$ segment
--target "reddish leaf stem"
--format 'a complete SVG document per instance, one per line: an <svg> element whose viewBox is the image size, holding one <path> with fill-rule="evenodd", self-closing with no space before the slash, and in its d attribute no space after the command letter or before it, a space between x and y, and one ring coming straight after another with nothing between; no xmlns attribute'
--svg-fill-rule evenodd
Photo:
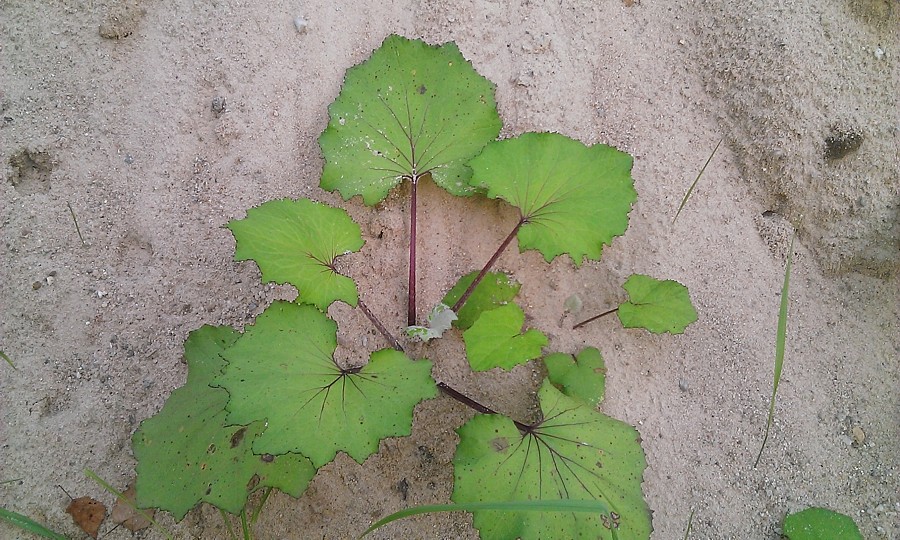
<svg viewBox="0 0 900 540"><path fill-rule="evenodd" d="M447 395L461 403L469 407L482 414L498 414L497 412L483 405L471 398L454 389L445 383L441 382L437 382L437 387ZM520 432L527 433L532 431L532 427L515 420L512 420Z"/></svg>
<svg viewBox="0 0 900 540"><path fill-rule="evenodd" d="M407 322L408 326L412 326L416 325L416 242L417 220L417 183L419 176L414 174L410 177L411 187L410 218L409 264L408 297L408 315Z"/></svg>
<svg viewBox="0 0 900 540"><path fill-rule="evenodd" d="M359 298L357 306L373 324L380 333L384 336L394 349L402 352L403 348L399 341L387 329L373 313L368 308L361 298Z"/></svg>
<svg viewBox="0 0 900 540"><path fill-rule="evenodd" d="M592 317L576 324L573 326L573 330L581 327L588 323L589 323L600 318L618 311L618 307L611 309L600 314Z"/></svg>
<svg viewBox="0 0 900 540"><path fill-rule="evenodd" d="M525 217L520 217L519 221L511 232L504 240L473 281L452 308L455 313L458 313L475 289L502 254L515 237L520 227L528 221Z"/></svg>

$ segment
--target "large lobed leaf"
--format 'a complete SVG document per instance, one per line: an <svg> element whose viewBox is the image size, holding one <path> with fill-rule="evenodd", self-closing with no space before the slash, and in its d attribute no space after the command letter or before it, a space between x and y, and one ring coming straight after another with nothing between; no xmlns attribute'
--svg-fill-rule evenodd
<svg viewBox="0 0 900 540"><path fill-rule="evenodd" d="M377 450L379 441L386 437L410 434L413 407L421 401L436 396L436 386L430 374L431 363L425 360L413 361L400 352L390 349L373 352L368 364L360 369L341 369L334 361L333 354L336 347L336 324L312 306L277 301L263 312L236 343L223 354L229 365L214 383L226 389L230 395L228 421L239 424L262 420L268 423L266 431L255 440L253 448L256 453L277 454L296 452L308 456L316 468L330 462L338 451L343 451L360 463Z"/></svg>
<svg viewBox="0 0 900 540"><path fill-rule="evenodd" d="M603 246L626 230L632 203L637 199L630 174L632 163L631 155L600 143L589 147L580 142L556 133L526 133L518 137L491 143L469 163L473 170L472 185L486 190L489 197L503 199L519 209L524 222L517 235L520 250L537 249L548 262L567 252L577 266L586 258L596 260L600 258Z"/></svg>
<svg viewBox="0 0 900 540"><path fill-rule="evenodd" d="M220 354L235 342L239 334L230 328L205 326L191 333L185 344L185 358L188 365L188 381L184 386L173 391L160 412L143 421L133 437L133 449L137 462L136 502L139 507L157 507L171 512L176 520L181 520L189 510L202 501L236 515L244 508L255 476L259 479L258 487L275 487L296 497L302 493L315 471L308 459L298 454L275 456L254 455L251 449L252 442L265 428L264 421L250 422L245 425L230 425L226 420L227 391L208 385L226 364Z"/></svg>
<svg viewBox="0 0 900 540"><path fill-rule="evenodd" d="M646 463L636 430L630 426L596 411L583 402L567 397L546 381L538 392L544 420L529 433L522 435L509 418L497 415L478 415L457 430L461 439L454 458L455 483L452 498L455 503L553 500L564 499L601 501L610 510L607 514L591 514L552 512L541 514L520 512L474 511L474 523L484 540L519 538L523 540L557 538L611 539L616 538L639 540L649 538L651 530L650 513L644 501L641 489L642 476Z"/></svg>
<svg viewBox="0 0 900 540"><path fill-rule="evenodd" d="M390 190L404 179L429 173L436 183L454 195L468 195L474 191L468 183L471 173L466 162L499 134L501 123L495 105L493 84L477 73L453 42L437 47L391 34L366 61L348 70L340 94L329 107L330 122L318 140L326 160L320 186L327 190L338 190L345 199L361 194L366 205L372 205L384 199Z"/></svg>
<svg viewBox="0 0 900 540"><path fill-rule="evenodd" d="M687 288L674 280L659 280L642 274L632 274L623 286L629 296L629 300L618 307L617 315L625 328L644 328L653 333L663 333L682 334L688 325L696 321L698 317L696 311L692 305Z"/></svg>
<svg viewBox="0 0 900 540"><path fill-rule="evenodd" d="M352 279L335 272L334 261L338 256L359 250L364 244L359 227L344 210L306 199L283 199L270 201L249 210L245 219L232 221L227 225L236 238L235 260L253 260L259 265L263 282L289 283L298 289L298 301L313 304L323 311L336 300L355 306L358 300L356 285Z"/></svg>

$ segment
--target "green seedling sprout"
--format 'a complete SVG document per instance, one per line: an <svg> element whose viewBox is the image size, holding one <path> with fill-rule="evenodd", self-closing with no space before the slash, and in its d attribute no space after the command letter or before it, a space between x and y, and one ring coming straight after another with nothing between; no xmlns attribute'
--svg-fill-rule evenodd
<svg viewBox="0 0 900 540"><path fill-rule="evenodd" d="M294 301L275 301L241 332L225 327L204 327L191 333L184 346L189 378L154 417L144 420L132 439L137 465L136 505L167 510L178 520L203 501L239 518L246 539L260 508L248 519L247 499L256 489L277 489L298 497L316 472L342 452L362 464L385 438L410 435L415 406L440 392L478 413L460 429L454 460L453 504L405 511L384 521L428 511L470 511L483 539L504 538L592 537L605 540L650 538L650 513L640 488L646 462L636 429L597 410L605 389L605 368L599 350L589 347L573 353L547 353L551 340L537 329L524 329L526 314L515 300L521 286L508 274L490 270L515 238L520 250L538 250L547 263L566 253L577 268L586 260L599 260L604 246L625 232L636 195L631 177L632 156L603 144L588 145L556 133L527 133L497 142L501 127L491 82L479 75L454 44L433 45L392 35L367 60L347 71L342 89L329 108L329 124L318 141L325 159L320 186L347 199L358 195L369 207L384 200L395 185L410 181L409 284L405 332L385 326L364 302L355 279L339 271L336 258L362 250L361 229L345 210L308 199L269 201L227 225L236 240L235 259L255 261L264 281L293 285L298 292ZM519 210L515 225L482 269L463 275L431 313L428 326L416 326L415 272L418 181L432 181L453 195L498 198ZM462 339L472 370L510 369L527 361L546 361L548 375L539 390L540 418L527 423L499 413L432 376L432 361L410 356L397 334L420 339ZM617 308L624 326L677 333L697 318L683 285L634 275L624 286L631 299ZM337 301L359 308L389 345L342 366L335 358L338 323L327 314Z"/></svg>
<svg viewBox="0 0 900 540"><path fill-rule="evenodd" d="M785 351L789 298L788 294L793 254L794 237L792 237L787 254L785 273L781 294L780 305L777 323L776 344L773 385L764 437L758 454L754 463L754 468L758 465L768 439L770 428L773 422L777 392L782 372Z"/></svg>

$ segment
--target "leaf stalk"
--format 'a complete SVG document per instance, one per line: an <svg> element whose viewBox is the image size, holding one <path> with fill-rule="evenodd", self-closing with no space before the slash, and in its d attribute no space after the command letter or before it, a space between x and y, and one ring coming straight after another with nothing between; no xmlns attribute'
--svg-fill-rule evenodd
<svg viewBox="0 0 900 540"><path fill-rule="evenodd" d="M504 240L479 273L466 290L457 301L452 308L454 312L458 313L473 292L476 287L480 283L515 237L523 224L527 223L527 218L522 216L514 228Z"/></svg>

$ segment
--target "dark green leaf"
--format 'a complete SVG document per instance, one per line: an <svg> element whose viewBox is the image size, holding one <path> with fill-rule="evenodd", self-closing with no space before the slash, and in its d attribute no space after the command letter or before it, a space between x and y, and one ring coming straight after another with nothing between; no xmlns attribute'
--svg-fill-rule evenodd
<svg viewBox="0 0 900 540"><path fill-rule="evenodd" d="M604 396L606 368L599 350L591 346L580 351L577 356L561 353L556 353L543 358L548 371L548 378L552 384L569 397L582 400L592 407L596 407Z"/></svg>
<svg viewBox="0 0 900 540"><path fill-rule="evenodd" d="M500 272L488 272L476 287L463 306L457 314L458 319L453 325L462 330L470 328L482 313L511 302L517 294L521 286L508 275ZM442 303L448 306L453 306L471 284L479 272L473 271L460 278L458 282L443 298Z"/></svg>

